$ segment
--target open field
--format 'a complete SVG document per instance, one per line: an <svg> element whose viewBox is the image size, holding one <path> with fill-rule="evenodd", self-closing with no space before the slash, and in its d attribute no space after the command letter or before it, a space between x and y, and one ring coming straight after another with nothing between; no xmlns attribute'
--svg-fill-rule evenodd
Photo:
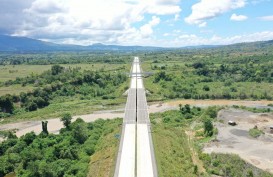
<svg viewBox="0 0 273 177"><path fill-rule="evenodd" d="M14 85L8 86L4 86L0 87L0 96L1 96L8 94L12 94L11 95L13 94L18 95L22 92L27 92L31 91L36 87L34 87L30 85L24 86L24 87L18 84Z"/></svg>
<svg viewBox="0 0 273 177"><path fill-rule="evenodd" d="M18 76L19 78L26 77L32 75L38 75L43 73L43 72L51 69L52 65L4 65L6 66L0 65L0 82L3 82L9 80L13 80L17 78ZM123 68L129 71L129 69L130 65L122 64L117 64L97 63L93 63L91 64L61 64L61 66L63 66L67 68L71 67L72 68L76 68L80 67L82 71L83 70L95 70L100 71L98 70L110 71L108 70L114 71L118 69Z"/></svg>

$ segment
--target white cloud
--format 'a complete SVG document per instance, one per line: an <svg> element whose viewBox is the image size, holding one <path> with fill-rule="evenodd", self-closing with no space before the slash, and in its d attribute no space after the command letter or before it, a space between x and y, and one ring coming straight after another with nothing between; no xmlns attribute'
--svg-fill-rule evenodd
<svg viewBox="0 0 273 177"><path fill-rule="evenodd" d="M174 21L178 21L180 17L180 15L179 14L175 14Z"/></svg>
<svg viewBox="0 0 273 177"><path fill-rule="evenodd" d="M179 0L157 0L155 1L159 4L177 4L181 1Z"/></svg>
<svg viewBox="0 0 273 177"><path fill-rule="evenodd" d="M9 34L32 37L34 38L45 39L54 42L62 43L64 42L88 45L94 42L112 43L117 42L122 43L126 43L133 39L141 41L140 37L148 37L153 34L153 27L161 20L157 17L153 18L151 22L138 28L133 27L135 23L143 21L145 16L149 14L153 16L158 15L178 15L181 11L179 4L180 0L103 0L26 0L22 1L14 0L1 0L0 5L0 34L5 30ZM12 9L19 9L15 11Z"/></svg>
<svg viewBox="0 0 273 177"><path fill-rule="evenodd" d="M143 25L144 26L140 27L140 31L141 35L145 38L150 37L153 33L153 27L159 24L160 22L160 18L159 18L155 16L153 16L151 21L147 24Z"/></svg>
<svg viewBox="0 0 273 177"><path fill-rule="evenodd" d="M265 21L273 21L273 15L269 16L267 16L259 17L260 20Z"/></svg>
<svg viewBox="0 0 273 177"><path fill-rule="evenodd" d="M243 21L248 19L248 17L244 15L242 15L232 14L230 18L230 20L235 21Z"/></svg>
<svg viewBox="0 0 273 177"><path fill-rule="evenodd" d="M182 9L178 6L168 5L159 5L155 6L150 6L147 10L148 13L159 15L165 15L176 14L180 12L181 10Z"/></svg>
<svg viewBox="0 0 273 177"><path fill-rule="evenodd" d="M236 43L248 42L261 41L272 40L273 38L273 31L264 31L262 32L253 33L251 34L239 35L227 37L222 37L215 35L209 38L202 37L192 34L187 34L181 35L172 42L173 46L186 46L205 45L224 45Z"/></svg>
<svg viewBox="0 0 273 177"><path fill-rule="evenodd" d="M245 6L246 2L246 0L201 0L201 1L197 3L192 6L192 12L189 16L185 18L185 21L190 24L194 24L197 25L201 24L207 20L210 19L214 18L230 10L240 8Z"/></svg>
<svg viewBox="0 0 273 177"><path fill-rule="evenodd" d="M255 5L266 2L270 2L272 0L251 0L250 3L254 5Z"/></svg>
<svg viewBox="0 0 273 177"><path fill-rule="evenodd" d="M207 22L203 22L198 25L200 27L206 27L207 26Z"/></svg>

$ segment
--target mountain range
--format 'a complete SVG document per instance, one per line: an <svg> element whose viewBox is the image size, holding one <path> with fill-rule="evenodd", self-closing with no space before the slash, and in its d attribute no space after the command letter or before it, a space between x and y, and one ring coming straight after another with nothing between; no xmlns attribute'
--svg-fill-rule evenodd
<svg viewBox="0 0 273 177"><path fill-rule="evenodd" d="M101 44L99 43L87 46L75 45L65 45L52 43L30 38L24 37L10 36L4 35L0 35L0 51L13 52L35 51L142 51L149 50L147 51L154 50L160 50L164 49L160 47L140 46L129 46L111 45L107 45Z"/></svg>
<svg viewBox="0 0 273 177"><path fill-rule="evenodd" d="M241 43L229 45L209 45L191 46L176 48L150 47L152 46L132 46L110 45L106 45L99 43L87 46L76 45L54 44L56 43L47 42L35 39L24 37L10 36L4 35L0 35L0 52L34 52L57 51L157 51L161 50L182 49L201 49L216 48L240 50L248 49L252 49L273 47L273 40L268 41L264 41L245 43Z"/></svg>

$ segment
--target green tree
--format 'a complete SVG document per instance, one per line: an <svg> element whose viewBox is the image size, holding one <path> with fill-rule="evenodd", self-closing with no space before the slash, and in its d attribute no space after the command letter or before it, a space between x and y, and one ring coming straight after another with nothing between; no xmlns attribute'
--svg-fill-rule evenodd
<svg viewBox="0 0 273 177"><path fill-rule="evenodd" d="M38 109L38 107L36 103L32 101L31 101L27 103L26 109L29 111L34 111Z"/></svg>
<svg viewBox="0 0 273 177"><path fill-rule="evenodd" d="M212 106L208 107L208 109L206 111L206 115L207 115L211 118L216 118L217 116L218 110L216 106Z"/></svg>
<svg viewBox="0 0 273 177"><path fill-rule="evenodd" d="M205 121L204 119L204 134L207 136L212 136L213 134L213 125L211 120L210 119L206 119Z"/></svg>
<svg viewBox="0 0 273 177"><path fill-rule="evenodd" d="M73 132L72 134L74 138L78 141L78 143L82 144L87 140L88 136L88 130L87 126L82 119L78 118L75 122L73 126Z"/></svg>
<svg viewBox="0 0 273 177"><path fill-rule="evenodd" d="M53 65L51 69L52 76L53 75L57 75L63 72L64 71L64 67L63 67L59 65Z"/></svg>
<svg viewBox="0 0 273 177"><path fill-rule="evenodd" d="M46 134L48 134L48 130L47 127L48 121L42 121L42 132Z"/></svg>
<svg viewBox="0 0 273 177"><path fill-rule="evenodd" d="M179 104L180 112L185 115L186 114L190 114L191 113L191 109L189 104L186 104L183 108L183 105Z"/></svg>
<svg viewBox="0 0 273 177"><path fill-rule="evenodd" d="M14 109L14 107L11 96L9 95L4 96L0 97L0 108L2 112L8 113L12 113Z"/></svg>
<svg viewBox="0 0 273 177"><path fill-rule="evenodd" d="M64 126L67 128L69 128L69 127L71 123L72 117L70 113L68 113L64 114L65 115L61 118L61 122L62 121Z"/></svg>

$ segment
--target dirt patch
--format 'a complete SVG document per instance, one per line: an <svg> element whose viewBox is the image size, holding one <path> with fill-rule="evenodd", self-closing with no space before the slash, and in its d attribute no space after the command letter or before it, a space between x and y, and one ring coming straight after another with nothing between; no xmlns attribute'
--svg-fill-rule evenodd
<svg viewBox="0 0 273 177"><path fill-rule="evenodd" d="M179 100L166 102L167 105L173 106L177 106L180 104L184 105L187 104L203 107L210 106L222 106L226 105L230 106L234 105L252 107L260 107L260 108L264 107L268 107L267 105L273 102L271 101L264 100L258 101L251 101L233 100L194 100L190 99L188 100Z"/></svg>
<svg viewBox="0 0 273 177"><path fill-rule="evenodd" d="M218 130L217 138L218 142L211 142L205 146L204 151L208 153L214 152L223 153L232 153L237 154L243 159L261 169L266 170L273 173L273 155L272 151L273 147L273 134L267 133L269 132L269 128L273 123L273 116L271 112L266 114L262 113L254 113L247 111L243 110L231 109L223 109L218 114L218 118L219 122L214 123ZM266 133L257 138L252 138L249 134L249 129L254 127L256 125L258 129L262 130ZM230 120L234 121L239 125L231 126L226 123Z"/></svg>
<svg viewBox="0 0 273 177"><path fill-rule="evenodd" d="M26 134L27 133L32 131L38 134L42 131L42 128L41 121L27 121L25 122L12 123L8 124L0 125L0 131L17 129L16 134L19 137ZM113 111L108 110L110 111L104 111L96 112L92 114L85 115L73 116L73 121L80 117L81 118L86 122L91 122L101 118L102 119L107 119L122 118L124 115L124 113L120 113L119 110L117 112L112 110ZM63 128L63 124L58 117L54 119L48 119L48 131L51 133L58 133L61 128ZM4 139L0 139L0 143L2 140Z"/></svg>
<svg viewBox="0 0 273 177"><path fill-rule="evenodd" d="M258 107L265 106L271 102L263 100L264 101L251 101L217 100L177 100L175 101L169 101L164 103L162 102L153 103L149 103L149 113L164 112L169 110L173 110L178 109L179 104L188 104L197 106L201 106L224 105L235 105L254 106ZM23 122L13 123L0 125L0 130L5 130L18 129L17 136L21 136L29 132L33 131L36 133L40 133L42 130L41 121L27 121ZM111 119L119 117L123 118L124 114L124 108L116 110L109 110L97 111L92 114L84 115L74 116L74 120L79 117L83 118L86 122L90 122L100 118L105 119ZM62 122L60 122L59 118L48 119L48 128L49 132L54 133L58 133L63 126ZM270 118L266 115L261 115L259 116L265 119L257 119L262 122L265 122ZM248 116L241 113L242 117ZM250 121L257 121L255 119ZM272 116L270 119L273 120ZM236 112L233 113L236 115ZM1 143L1 138L0 141Z"/></svg>

